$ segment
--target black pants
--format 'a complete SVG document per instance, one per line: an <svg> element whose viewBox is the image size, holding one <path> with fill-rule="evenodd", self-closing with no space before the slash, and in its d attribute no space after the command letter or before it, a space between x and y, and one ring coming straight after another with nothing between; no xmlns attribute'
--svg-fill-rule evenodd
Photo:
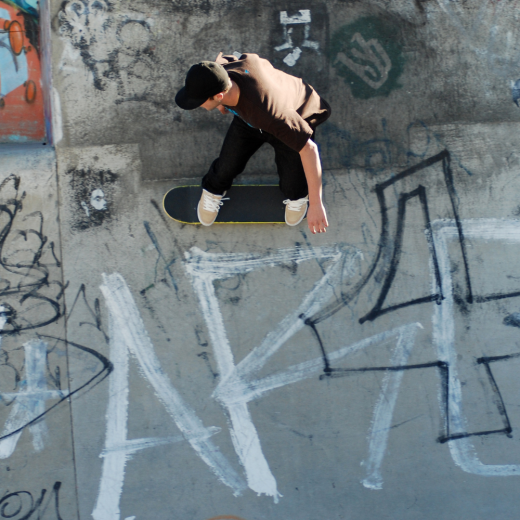
<svg viewBox="0 0 520 520"><path fill-rule="evenodd" d="M275 153L275 161L280 179L279 186L285 197L291 200L295 200L305 197L308 193L307 182L299 153L293 150L272 135L251 127L240 118L235 116L229 128L224 141L219 158L213 162L208 172L202 179L202 188L216 195L221 195L230 188L234 180L245 168L250 157L266 142L273 146Z"/></svg>

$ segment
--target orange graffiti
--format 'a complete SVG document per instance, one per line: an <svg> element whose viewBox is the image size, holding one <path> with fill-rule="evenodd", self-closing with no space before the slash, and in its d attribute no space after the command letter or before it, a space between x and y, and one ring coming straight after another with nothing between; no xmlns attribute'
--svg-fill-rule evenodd
<svg viewBox="0 0 520 520"><path fill-rule="evenodd" d="M45 130L44 101L42 91L41 66L38 45L38 21L29 15L5 2L0 0L0 142L41 142L45 140Z"/></svg>
<svg viewBox="0 0 520 520"><path fill-rule="evenodd" d="M209 519L207 520L245 520L241 518L236 516L230 515L222 515L220 516L213 517Z"/></svg>
<svg viewBox="0 0 520 520"><path fill-rule="evenodd" d="M18 21L14 21L10 22L7 20L5 20L4 25L4 30L9 31L9 37L11 48L15 55L20 55L24 48L24 36L22 28Z"/></svg>

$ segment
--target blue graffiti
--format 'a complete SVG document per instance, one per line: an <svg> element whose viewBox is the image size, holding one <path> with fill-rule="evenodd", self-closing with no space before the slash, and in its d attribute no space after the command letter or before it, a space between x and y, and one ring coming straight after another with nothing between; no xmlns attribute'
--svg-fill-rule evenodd
<svg viewBox="0 0 520 520"><path fill-rule="evenodd" d="M370 139L361 139L348 130L339 127L329 122L325 123L319 130L318 140L326 151L323 160L324 169L347 168L361 169L370 175L386 174L397 165L405 167L424 159L433 153L437 146L447 148L442 138L422 121L414 121L408 125L404 138L399 140L392 139L388 134L386 118L381 120L381 132L376 136ZM410 143L414 141L413 134L421 133L423 135L422 144L410 147ZM473 175L457 158L453 157L456 162L468 175Z"/></svg>
<svg viewBox="0 0 520 520"><path fill-rule="evenodd" d="M39 16L38 7L38 0L1 0L5 3L11 5L16 8L18 8L24 12L36 18L40 17Z"/></svg>

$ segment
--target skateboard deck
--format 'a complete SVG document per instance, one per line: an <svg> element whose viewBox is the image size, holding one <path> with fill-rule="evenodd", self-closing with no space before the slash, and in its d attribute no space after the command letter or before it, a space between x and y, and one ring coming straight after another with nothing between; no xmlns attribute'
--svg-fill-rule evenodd
<svg viewBox="0 0 520 520"><path fill-rule="evenodd" d="M284 196L277 185L235 185L224 195L224 203L219 212L215 224L224 224L285 223L285 205L283 204ZM197 215L197 208L202 192L201 186L189 186L173 187L163 198L163 208L167 215L178 222L190 224L200 224Z"/></svg>

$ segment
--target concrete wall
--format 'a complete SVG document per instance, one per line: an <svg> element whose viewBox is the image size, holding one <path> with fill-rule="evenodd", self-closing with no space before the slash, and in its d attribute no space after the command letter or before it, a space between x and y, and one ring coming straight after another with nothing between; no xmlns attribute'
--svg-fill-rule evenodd
<svg viewBox="0 0 520 520"><path fill-rule="evenodd" d="M514 1L353 1L303 2L54 0L47 4L52 62L52 146L3 146L0 150L0 325L2 330L0 360L0 519L80 520L252 520L327 519L472 520L516 518L519 504L520 350L520 174L518 4ZM306 77L333 106L333 117L317 131L325 170L324 196L331 223L326 235L312 236L303 226L183 226L166 218L160 204L168 188L201 177L218 150L229 120L219 114L179 111L172 100L189 65L201 59L213 59L219 51L256 51L287 71ZM251 163L243 182L274 179L271 152L265 149Z"/></svg>

